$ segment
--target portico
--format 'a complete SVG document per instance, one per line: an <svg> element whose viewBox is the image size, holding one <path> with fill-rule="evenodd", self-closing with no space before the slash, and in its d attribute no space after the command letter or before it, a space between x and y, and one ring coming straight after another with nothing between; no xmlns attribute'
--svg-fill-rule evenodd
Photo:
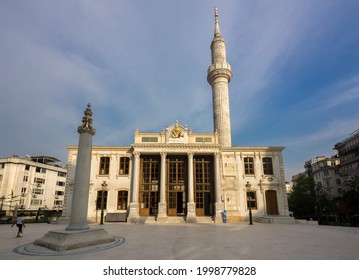
<svg viewBox="0 0 359 280"><path fill-rule="evenodd" d="M221 203L222 205L219 181L220 176L219 163L219 147L210 145L192 145L191 148L177 144L152 145L150 144L134 144L133 169L138 179L133 181L134 182L130 205L129 218L133 219L137 219L142 216L155 216L159 222L165 222L169 216L183 217L185 221L191 222L195 221L198 216L216 217L216 212L221 218Z"/></svg>

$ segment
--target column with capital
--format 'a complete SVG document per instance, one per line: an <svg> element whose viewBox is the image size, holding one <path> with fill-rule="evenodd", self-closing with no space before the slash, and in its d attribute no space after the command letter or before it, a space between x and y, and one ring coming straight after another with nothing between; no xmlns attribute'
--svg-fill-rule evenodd
<svg viewBox="0 0 359 280"><path fill-rule="evenodd" d="M131 200L129 212L128 221L133 223L137 222L140 216L139 215L139 169L140 153L138 152L134 152L133 154L134 158L133 169L132 186L131 193Z"/></svg>
<svg viewBox="0 0 359 280"><path fill-rule="evenodd" d="M166 193L166 159L167 153L162 152L161 155L160 180L160 201L158 205L158 211L157 222L166 222L167 220L167 212Z"/></svg>
<svg viewBox="0 0 359 280"><path fill-rule="evenodd" d="M214 219L216 223L222 222L222 216L224 209L224 204L222 201L221 196L221 192L220 173L220 153L214 153L214 177L215 197L215 215Z"/></svg>
<svg viewBox="0 0 359 280"><path fill-rule="evenodd" d="M194 183L193 159L194 154L192 153L188 153L188 194L187 213L187 222L196 222L196 206L194 200L194 186L193 181Z"/></svg>
<svg viewBox="0 0 359 280"><path fill-rule="evenodd" d="M88 204L89 196L89 189L92 152L92 136L95 134L95 130L92 125L92 112L90 104L88 104L82 119L82 123L78 128L78 132L80 135L75 173L74 188L73 187L72 205L70 223L65 230L51 230L41 238L37 239L33 242L34 245L41 246L59 252L87 247L100 245L116 241L116 238L110 235L102 228L89 228L87 221Z"/></svg>
<svg viewBox="0 0 359 280"><path fill-rule="evenodd" d="M74 185L71 212L70 223L66 230L82 230L89 229L87 221L88 202L89 194L90 174L91 168L92 146L92 137L95 133L95 129L92 124L92 112L90 104L88 104L82 119L82 123L77 130L80 135L79 139L77 160L76 164Z"/></svg>

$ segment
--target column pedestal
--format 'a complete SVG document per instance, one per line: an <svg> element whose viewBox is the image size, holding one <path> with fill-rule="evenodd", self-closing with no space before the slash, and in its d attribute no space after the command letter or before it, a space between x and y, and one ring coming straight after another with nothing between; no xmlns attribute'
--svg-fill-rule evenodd
<svg viewBox="0 0 359 280"><path fill-rule="evenodd" d="M187 205L187 213L186 222L189 223L195 223L196 221L196 204L193 202L188 202Z"/></svg>
<svg viewBox="0 0 359 280"><path fill-rule="evenodd" d="M166 223L168 221L167 212L167 204L164 202L160 202L158 205L158 211L157 222L160 223Z"/></svg>
<svg viewBox="0 0 359 280"><path fill-rule="evenodd" d="M139 219L140 218L139 211L139 203L133 202L131 202L129 206L129 215L127 219L127 222L130 223L136 223Z"/></svg>

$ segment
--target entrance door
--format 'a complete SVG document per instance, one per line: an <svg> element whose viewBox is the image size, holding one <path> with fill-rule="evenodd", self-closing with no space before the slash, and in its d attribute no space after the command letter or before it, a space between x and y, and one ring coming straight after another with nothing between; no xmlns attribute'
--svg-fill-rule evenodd
<svg viewBox="0 0 359 280"><path fill-rule="evenodd" d="M181 156L169 156L166 161L167 175L166 181L167 199L167 216L180 216L186 214L186 200L187 178L187 162L185 157Z"/></svg>
<svg viewBox="0 0 359 280"><path fill-rule="evenodd" d="M270 215L278 215L278 211L277 198L276 191L272 190L267 190L265 193L266 198L266 202L267 214Z"/></svg>
<svg viewBox="0 0 359 280"><path fill-rule="evenodd" d="M139 190L140 206L140 210L139 212L140 216L156 216L158 211L159 193L159 176L160 178L159 169L160 161L159 157L151 156L145 156L141 158L140 173L140 186Z"/></svg>
<svg viewBox="0 0 359 280"><path fill-rule="evenodd" d="M196 216L211 216L213 213L213 200L212 202L213 197L212 193L213 187L213 161L211 157L205 156L198 156L194 158L194 195L196 206Z"/></svg>
<svg viewBox="0 0 359 280"><path fill-rule="evenodd" d="M158 192L152 191L143 191L142 194L140 208L140 216L156 216L158 212Z"/></svg>

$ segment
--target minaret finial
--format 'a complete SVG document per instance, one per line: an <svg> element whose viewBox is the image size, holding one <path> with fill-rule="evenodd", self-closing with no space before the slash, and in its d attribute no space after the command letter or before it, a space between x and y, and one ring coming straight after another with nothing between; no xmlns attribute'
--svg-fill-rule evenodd
<svg viewBox="0 0 359 280"><path fill-rule="evenodd" d="M214 33L215 37L220 36L221 36L219 25L218 18L218 10L215 6L214 8L215 20L215 29Z"/></svg>

